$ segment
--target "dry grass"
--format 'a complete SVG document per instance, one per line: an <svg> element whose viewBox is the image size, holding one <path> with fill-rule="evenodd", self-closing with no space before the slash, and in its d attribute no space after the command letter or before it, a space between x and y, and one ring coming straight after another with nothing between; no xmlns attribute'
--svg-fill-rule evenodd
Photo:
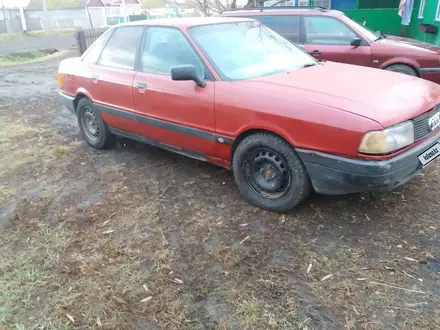
<svg viewBox="0 0 440 330"><path fill-rule="evenodd" d="M20 40L24 39L28 37L38 37L42 36L59 35L70 34L74 35L75 29L66 28L66 29L51 30L47 30L31 31L26 34L28 35L26 35L22 33L0 33L0 42L6 42L12 40Z"/></svg>
<svg viewBox="0 0 440 330"><path fill-rule="evenodd" d="M13 190L9 188L4 186L0 186L0 203L5 202L10 199L14 196L14 192Z"/></svg>
<svg viewBox="0 0 440 330"><path fill-rule="evenodd" d="M0 125L0 150L4 156L0 165L0 175L6 175L26 164L31 164L43 167L47 165L53 157L58 157L63 155L68 152L68 148L62 146L58 146L56 141L53 139L52 132L43 127L37 128L29 124L3 121Z"/></svg>
<svg viewBox="0 0 440 330"><path fill-rule="evenodd" d="M30 125L16 122L7 122L5 117L0 123L0 144L3 145L6 143L13 142L16 140L33 133L37 133L38 129Z"/></svg>
<svg viewBox="0 0 440 330"><path fill-rule="evenodd" d="M62 49L62 51L58 51L52 54L48 54L42 51L34 51L22 53L5 55L0 55L0 67L5 67L12 66L20 64L26 64L52 60L63 57L70 52Z"/></svg>
<svg viewBox="0 0 440 330"><path fill-rule="evenodd" d="M3 156L0 169L0 207L16 204L9 221L0 232L0 326L1 330L24 329L247 329L440 329L438 275L427 264L409 261L403 257L418 259L438 257L438 215L439 210L438 167L429 168L424 178L395 194L369 194L338 200L317 197L290 214L280 215L252 208L238 197L230 174L205 164L139 145L119 147L111 151L95 151L71 137L65 141L45 119L46 113L52 117L60 109L43 100L41 114L19 123L10 109L1 113L0 152Z"/></svg>
<svg viewBox="0 0 440 330"><path fill-rule="evenodd" d="M59 146L61 147L57 147L54 152L55 157L60 158L64 156L66 156L70 154L71 153L71 149L69 147L63 146Z"/></svg>

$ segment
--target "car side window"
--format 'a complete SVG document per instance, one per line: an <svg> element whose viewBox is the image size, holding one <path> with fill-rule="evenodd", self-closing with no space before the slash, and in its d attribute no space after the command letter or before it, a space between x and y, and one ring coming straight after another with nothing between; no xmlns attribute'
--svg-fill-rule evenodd
<svg viewBox="0 0 440 330"><path fill-rule="evenodd" d="M356 33L342 22L334 18L321 16L305 16L306 39L306 43L311 44L320 44L343 45L350 45L351 41L357 37Z"/></svg>
<svg viewBox="0 0 440 330"><path fill-rule="evenodd" d="M103 48L106 44L112 34L113 31L107 31L104 35L97 40L96 43L93 44L85 55L83 59L83 62L92 64L96 64L98 60Z"/></svg>
<svg viewBox="0 0 440 330"><path fill-rule="evenodd" d="M259 16L249 17L257 20L282 36L287 39L297 44L300 40L300 16L273 16L265 15L263 16Z"/></svg>
<svg viewBox="0 0 440 330"><path fill-rule="evenodd" d="M197 72L201 77L205 77L205 69L202 62L181 31L174 28L160 27L149 27L144 36L143 47L141 53L140 65L142 72L166 75L171 75L171 70L172 66L189 64L195 67Z"/></svg>
<svg viewBox="0 0 440 330"><path fill-rule="evenodd" d="M134 70L137 47L140 41L143 30L143 26L128 26L124 27L120 27L115 30L102 52L99 61L99 65L130 70Z"/></svg>

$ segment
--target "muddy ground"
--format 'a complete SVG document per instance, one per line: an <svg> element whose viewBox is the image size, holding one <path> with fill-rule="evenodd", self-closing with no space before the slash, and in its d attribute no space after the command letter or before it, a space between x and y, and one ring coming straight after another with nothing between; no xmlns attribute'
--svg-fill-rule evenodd
<svg viewBox="0 0 440 330"><path fill-rule="evenodd" d="M421 176L394 192L336 197L314 196L297 209L287 214L270 213L248 205L238 193L231 173L218 167L124 139L111 151L92 150L80 137L75 119L57 100L56 61L0 69L0 329L440 329L440 266L435 261L440 255L440 162L433 163Z"/></svg>

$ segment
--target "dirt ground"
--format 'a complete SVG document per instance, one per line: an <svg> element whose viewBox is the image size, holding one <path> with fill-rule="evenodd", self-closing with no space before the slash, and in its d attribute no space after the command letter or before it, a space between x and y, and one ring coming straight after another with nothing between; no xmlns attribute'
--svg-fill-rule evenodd
<svg viewBox="0 0 440 330"><path fill-rule="evenodd" d="M212 165L123 139L114 150L94 151L81 139L74 116L62 108L57 98L56 73L59 59L54 61L0 69L0 329L392 329L440 329L440 235L440 161L434 163L421 175L405 186L392 192L338 197L314 196L299 208L287 214L271 213L248 205L238 193L231 173Z"/></svg>

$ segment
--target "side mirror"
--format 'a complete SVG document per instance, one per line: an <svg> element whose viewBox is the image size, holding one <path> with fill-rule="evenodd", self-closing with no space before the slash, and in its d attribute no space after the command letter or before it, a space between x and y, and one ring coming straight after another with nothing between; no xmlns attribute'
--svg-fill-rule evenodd
<svg viewBox="0 0 440 330"><path fill-rule="evenodd" d="M198 75L196 70L194 66L192 65L176 65L178 66L173 66L171 69L171 76L172 80L179 81L186 81L191 80L195 82L197 86L204 88L206 86L206 82L203 78Z"/></svg>
<svg viewBox="0 0 440 330"><path fill-rule="evenodd" d="M361 45L362 41L362 39L358 38L356 38L352 40L350 44L353 46L357 47Z"/></svg>

